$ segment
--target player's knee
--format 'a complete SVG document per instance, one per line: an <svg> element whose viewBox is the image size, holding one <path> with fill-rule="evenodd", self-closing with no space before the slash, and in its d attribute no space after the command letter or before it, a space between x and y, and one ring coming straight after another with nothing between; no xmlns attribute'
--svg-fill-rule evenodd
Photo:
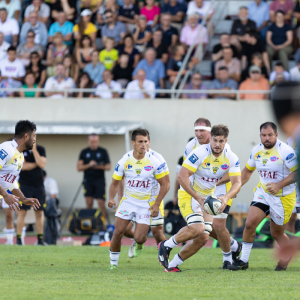
<svg viewBox="0 0 300 300"><path fill-rule="evenodd" d="M255 224L252 222L246 221L245 226L245 231L255 232L256 228Z"/></svg>
<svg viewBox="0 0 300 300"><path fill-rule="evenodd" d="M272 231L271 229L271 236L276 240L280 238L284 235L284 231L278 231L274 230Z"/></svg>
<svg viewBox="0 0 300 300"><path fill-rule="evenodd" d="M139 235L138 235L134 237L135 242L138 244L144 244L146 242L147 238L147 236Z"/></svg>
<svg viewBox="0 0 300 300"><path fill-rule="evenodd" d="M195 224L188 226L190 234L190 239L196 239L198 237L204 232L205 228L204 224L202 223L198 223L196 224Z"/></svg>
<svg viewBox="0 0 300 300"><path fill-rule="evenodd" d="M207 242L209 238L209 236L210 235L202 233L204 234L200 234L197 238L193 240L193 244L195 248L196 249L198 250L202 248Z"/></svg>

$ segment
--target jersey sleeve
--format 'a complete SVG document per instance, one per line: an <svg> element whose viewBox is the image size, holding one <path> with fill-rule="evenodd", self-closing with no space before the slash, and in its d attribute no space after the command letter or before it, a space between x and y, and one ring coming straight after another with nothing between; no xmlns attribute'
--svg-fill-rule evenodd
<svg viewBox="0 0 300 300"><path fill-rule="evenodd" d="M248 161L246 165L246 168L251 171L254 171L256 168L255 159L254 161L254 156L255 154L253 150L252 151L250 155L250 159L249 157Z"/></svg>
<svg viewBox="0 0 300 300"><path fill-rule="evenodd" d="M298 164L297 157L296 153L292 147L288 146L286 146L283 153L284 155L284 162L287 168L292 172L293 172L298 169Z"/></svg>
<svg viewBox="0 0 300 300"><path fill-rule="evenodd" d="M40 156L45 157L46 157L46 153L45 148L40 146L39 148L38 146L38 151L40 155Z"/></svg>
<svg viewBox="0 0 300 300"><path fill-rule="evenodd" d="M169 171L168 166L166 161L162 155L160 155L160 159L161 157L160 161L163 165L164 167L163 168L165 175L169 175Z"/></svg>
<svg viewBox="0 0 300 300"><path fill-rule="evenodd" d="M188 169L194 173L195 173L201 163L201 158L200 160L198 152L197 155L194 149L187 157L184 161L182 165L184 167Z"/></svg>
<svg viewBox="0 0 300 300"><path fill-rule="evenodd" d="M8 151L10 150L8 146L6 145L0 145L0 169L2 169L2 168L11 158L12 157L10 153L12 151Z"/></svg>
<svg viewBox="0 0 300 300"><path fill-rule="evenodd" d="M115 169L113 175L113 179L118 180L122 180L124 173L124 167L126 160L124 157L120 160L119 160L115 167Z"/></svg>
<svg viewBox="0 0 300 300"><path fill-rule="evenodd" d="M165 166L166 163L161 163L156 157L152 156L151 159L151 161L154 167L154 175L156 179L159 179L165 176L166 175L164 170Z"/></svg>
<svg viewBox="0 0 300 300"><path fill-rule="evenodd" d="M229 170L228 172L230 177L233 176L241 176L240 163L238 158L236 154L231 152L230 155L229 159L230 165Z"/></svg>

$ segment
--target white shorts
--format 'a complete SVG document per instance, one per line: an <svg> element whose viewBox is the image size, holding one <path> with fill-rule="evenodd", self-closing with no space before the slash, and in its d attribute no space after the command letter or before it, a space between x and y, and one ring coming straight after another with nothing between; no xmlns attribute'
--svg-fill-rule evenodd
<svg viewBox="0 0 300 300"><path fill-rule="evenodd" d="M150 225L151 221L151 212L149 209L150 205L149 205L148 201L139 200L130 198L125 198L123 197L120 203L116 212L115 216L125 220L133 220L133 218L135 218L135 222L138 223L143 224Z"/></svg>
<svg viewBox="0 0 300 300"><path fill-rule="evenodd" d="M296 193L295 191L289 195L283 197L279 197L271 195L265 192L262 187L255 187L253 201L250 206L255 206L261 208L266 214L270 213L271 219L278 225L282 225L286 224L289 220L291 216L296 200ZM261 203L264 206L260 206Z"/></svg>
<svg viewBox="0 0 300 300"><path fill-rule="evenodd" d="M223 196L227 193L226 185L224 184L225 185L217 186L214 193L215 194L214 196L215 198ZM222 213L217 215L214 215L213 218L222 219L227 219L230 208L230 207L231 206L227 205Z"/></svg>
<svg viewBox="0 0 300 300"><path fill-rule="evenodd" d="M2 208L5 209L9 209L10 208L6 202L5 202L3 198L2 199Z"/></svg>

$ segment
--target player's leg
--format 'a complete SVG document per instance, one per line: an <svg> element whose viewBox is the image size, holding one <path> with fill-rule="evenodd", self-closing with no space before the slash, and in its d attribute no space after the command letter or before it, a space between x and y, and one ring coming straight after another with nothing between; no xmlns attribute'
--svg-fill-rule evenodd
<svg viewBox="0 0 300 300"><path fill-rule="evenodd" d="M15 231L13 221L14 211L9 208L4 208L3 206L4 215L5 213L6 228L7 240L6 245L13 245L13 236ZM3 200L2 203L4 202Z"/></svg>
<svg viewBox="0 0 300 300"><path fill-rule="evenodd" d="M41 188L34 188L34 191L33 198L37 198L38 199L40 203L40 206L37 211L36 209L34 212L35 212L35 220L36 218L35 227L37 235L37 245L44 246L46 245L44 241L43 242L44 216L44 210L46 207L46 200L44 187L39 187Z"/></svg>
<svg viewBox="0 0 300 300"><path fill-rule="evenodd" d="M161 242L167 239L166 238L164 235L163 228L164 228L163 225L159 225L157 226L151 226L151 230L154 238L155 238L157 245Z"/></svg>
<svg viewBox="0 0 300 300"><path fill-rule="evenodd" d="M295 233L295 226L297 218L296 208L294 213L294 210L289 221L286 225L286 226L285 230L292 233Z"/></svg>
<svg viewBox="0 0 300 300"><path fill-rule="evenodd" d="M16 245L23 245L21 237L22 237L22 234L23 228L25 225L25 219L28 208L23 207L26 205L24 205L20 207L20 211L18 212L17 219L17 238Z"/></svg>
<svg viewBox="0 0 300 300"><path fill-rule="evenodd" d="M105 189L105 183L104 179L100 179L94 182L94 192L95 190L94 196L97 200L99 209L101 210L103 216L106 218L107 216L105 202L106 198Z"/></svg>
<svg viewBox="0 0 300 300"><path fill-rule="evenodd" d="M94 188L92 182L85 182L84 185L84 194L86 205L86 209L93 209L94 192Z"/></svg>
<svg viewBox="0 0 300 300"><path fill-rule="evenodd" d="M124 233L124 236L132 239L134 238L134 229L133 227L134 223L132 222L130 222L127 227Z"/></svg>

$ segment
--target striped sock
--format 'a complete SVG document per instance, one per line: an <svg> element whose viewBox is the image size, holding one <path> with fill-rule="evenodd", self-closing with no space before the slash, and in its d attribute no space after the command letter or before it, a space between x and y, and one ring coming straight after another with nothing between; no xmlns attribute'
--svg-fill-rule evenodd
<svg viewBox="0 0 300 300"><path fill-rule="evenodd" d="M178 245L178 244L175 239L175 235L173 236L168 240L164 243L164 246L171 248L173 248Z"/></svg>
<svg viewBox="0 0 300 300"><path fill-rule="evenodd" d="M230 236L231 240L231 251L235 252L236 251L238 250L238 244L236 240L231 237Z"/></svg>
<svg viewBox="0 0 300 300"><path fill-rule="evenodd" d="M110 264L113 265L117 266L118 264L118 263L120 252L114 252L110 251Z"/></svg>
<svg viewBox="0 0 300 300"><path fill-rule="evenodd" d="M247 263L249 259L251 250L253 245L253 243L248 243L243 241L242 250L242 254L240 259L244 262Z"/></svg>
<svg viewBox="0 0 300 300"><path fill-rule="evenodd" d="M176 254L173 259L169 264L169 268L176 267L182 264L184 261L180 256L179 254Z"/></svg>
<svg viewBox="0 0 300 300"><path fill-rule="evenodd" d="M226 261L230 262L232 265L232 252L231 251L227 253L226 253L222 251L223 255L223 263Z"/></svg>

